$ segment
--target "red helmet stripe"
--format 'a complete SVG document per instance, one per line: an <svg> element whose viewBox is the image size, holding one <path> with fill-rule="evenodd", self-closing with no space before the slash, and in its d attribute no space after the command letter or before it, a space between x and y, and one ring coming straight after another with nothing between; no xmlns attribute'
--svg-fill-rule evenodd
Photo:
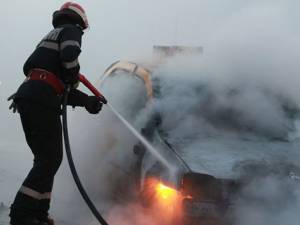
<svg viewBox="0 0 300 225"><path fill-rule="evenodd" d="M68 2L64 4L61 8L61 9L74 8L79 9L77 10L81 11L81 13L85 14L85 11L79 4L71 2Z"/></svg>
<svg viewBox="0 0 300 225"><path fill-rule="evenodd" d="M66 2L63 6L62 4L61 10L64 9L69 9L77 13L83 20L86 26L86 28L89 26L87 17L85 11L79 4L71 2Z"/></svg>
<svg viewBox="0 0 300 225"><path fill-rule="evenodd" d="M65 3L61 6L60 10L69 8L69 6L73 3L71 2L67 2Z"/></svg>

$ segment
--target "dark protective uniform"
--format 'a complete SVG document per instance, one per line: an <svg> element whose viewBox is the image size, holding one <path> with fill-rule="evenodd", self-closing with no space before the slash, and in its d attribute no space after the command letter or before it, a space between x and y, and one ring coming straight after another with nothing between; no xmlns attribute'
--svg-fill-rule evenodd
<svg viewBox="0 0 300 225"><path fill-rule="evenodd" d="M15 95L15 99L25 134L26 140L34 156L34 161L33 166L18 192L12 205L10 215L12 224L23 224L27 217L29 222L33 217L43 221L47 220L54 177L62 161L63 152L62 141L62 133L60 115L62 99L62 95L56 92L52 86L42 80L29 80L23 82ZM45 70L55 75L64 83L76 83L80 66L78 62L78 57L81 51L81 40L83 32L80 28L75 25L62 23L45 36L25 63L24 68L24 73L27 77L33 69ZM88 96L76 89L71 89L69 96L69 105L78 106L85 106Z"/></svg>

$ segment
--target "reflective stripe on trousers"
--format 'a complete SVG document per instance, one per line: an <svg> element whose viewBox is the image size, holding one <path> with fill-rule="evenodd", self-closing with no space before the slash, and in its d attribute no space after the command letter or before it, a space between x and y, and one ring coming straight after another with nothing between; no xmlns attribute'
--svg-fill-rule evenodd
<svg viewBox="0 0 300 225"><path fill-rule="evenodd" d="M44 193L40 193L32 189L25 186L21 186L20 190L19 188L19 192L20 192L26 195L38 200L47 199L51 199L51 192Z"/></svg>

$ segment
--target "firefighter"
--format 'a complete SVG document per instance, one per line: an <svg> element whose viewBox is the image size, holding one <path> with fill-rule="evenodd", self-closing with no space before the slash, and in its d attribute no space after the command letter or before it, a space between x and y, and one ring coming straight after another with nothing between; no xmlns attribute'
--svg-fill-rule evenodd
<svg viewBox="0 0 300 225"><path fill-rule="evenodd" d="M10 215L10 221L11 225L40 225L53 224L53 220L49 219L48 214L50 203L54 177L61 163L63 154L62 137L62 128L60 119L63 94L67 85L72 87L69 96L68 105L85 107L89 113L96 114L101 110L103 102L97 97L88 95L76 89L78 85L78 76L80 68L78 58L81 51L81 41L84 30L88 28L88 22L85 11L78 3L67 2L58 10L54 12L52 23L54 27L39 43L24 65L23 70L26 78L12 98L14 103L10 106L19 112L26 140L34 156L33 166L18 192L11 206Z"/></svg>

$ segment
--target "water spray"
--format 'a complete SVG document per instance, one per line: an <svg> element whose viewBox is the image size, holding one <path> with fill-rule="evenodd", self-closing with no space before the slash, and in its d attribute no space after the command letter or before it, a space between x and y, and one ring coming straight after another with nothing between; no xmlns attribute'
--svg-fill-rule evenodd
<svg viewBox="0 0 300 225"><path fill-rule="evenodd" d="M163 157L158 150L153 147L133 126L109 103L107 101L105 97L87 80L84 75L80 74L79 77L80 82L84 84L94 95L100 98L100 101L107 105L116 117L124 124L139 141L149 150L149 152L165 166L169 169L170 173L170 174L174 174L176 170L176 168Z"/></svg>

